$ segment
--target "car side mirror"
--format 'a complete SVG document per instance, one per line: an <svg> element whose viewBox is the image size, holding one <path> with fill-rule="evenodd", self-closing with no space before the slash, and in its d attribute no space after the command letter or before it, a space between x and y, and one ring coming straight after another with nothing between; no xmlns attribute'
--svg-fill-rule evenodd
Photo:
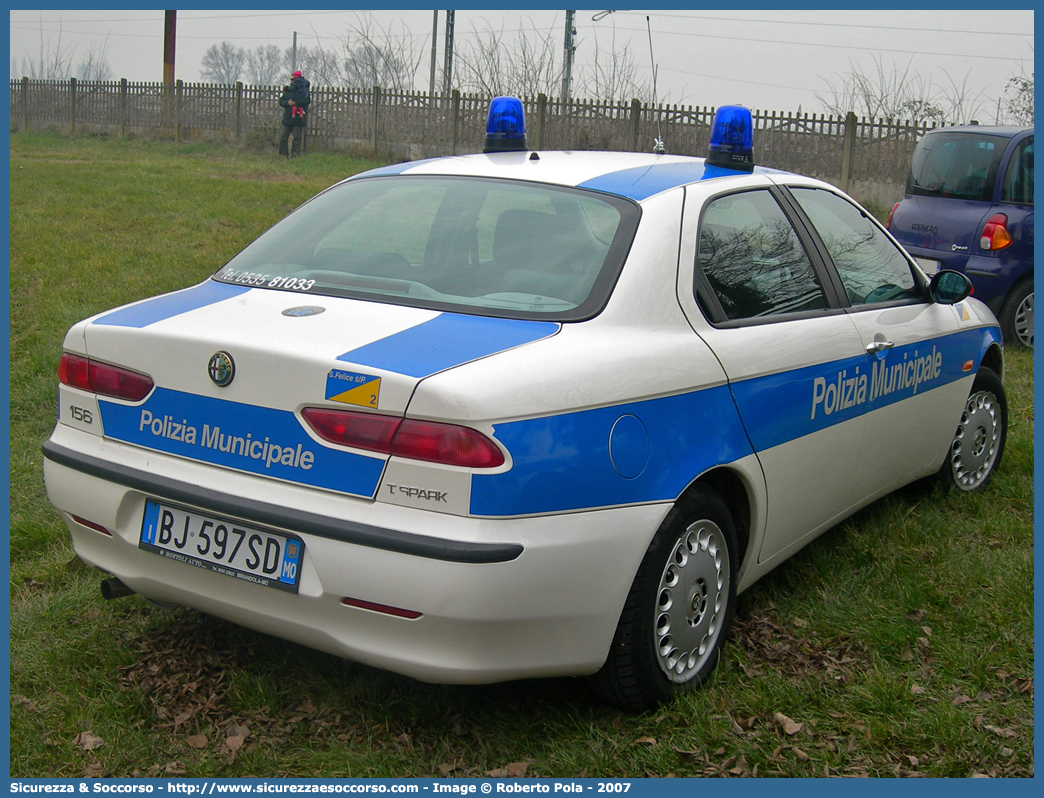
<svg viewBox="0 0 1044 798"><path fill-rule="evenodd" d="M972 294L973 288L971 281L964 273L952 270L941 270L933 275L929 284L929 294L933 302L948 305L952 305L962 301Z"/></svg>

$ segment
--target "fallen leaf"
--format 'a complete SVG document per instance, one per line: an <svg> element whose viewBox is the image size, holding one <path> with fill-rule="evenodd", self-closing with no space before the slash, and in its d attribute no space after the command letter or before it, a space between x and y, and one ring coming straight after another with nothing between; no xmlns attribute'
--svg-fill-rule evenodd
<svg viewBox="0 0 1044 798"><path fill-rule="evenodd" d="M248 727L232 722L226 730L226 738L237 736L245 738L249 736L250 732Z"/></svg>
<svg viewBox="0 0 1044 798"><path fill-rule="evenodd" d="M921 695L925 694L926 690L919 685L913 684L910 688L911 694L916 695Z"/></svg>
<svg viewBox="0 0 1044 798"><path fill-rule="evenodd" d="M800 618L794 618L793 621L794 626L801 628L806 628L809 624L807 620Z"/></svg>
<svg viewBox="0 0 1044 798"><path fill-rule="evenodd" d="M95 761L88 764L81 773L81 777L86 778L101 778L104 772L102 766L99 762Z"/></svg>
<svg viewBox="0 0 1044 798"><path fill-rule="evenodd" d="M1009 729L1003 729L993 725L986 724L982 727L1001 737L1009 739L1017 737L1017 732Z"/></svg>
<svg viewBox="0 0 1044 798"><path fill-rule="evenodd" d="M635 741L635 744L643 744L653 746L655 746L657 743L656 739L652 737L647 736L639 738Z"/></svg>
<svg viewBox="0 0 1044 798"><path fill-rule="evenodd" d="M910 761L911 766L916 767L919 765L919 758L913 755L906 755L906 758Z"/></svg>
<svg viewBox="0 0 1044 798"><path fill-rule="evenodd" d="M440 772L445 776L448 775L454 771L457 770L457 766L446 763L440 763L437 767Z"/></svg>
<svg viewBox="0 0 1044 798"><path fill-rule="evenodd" d="M806 761L809 759L809 755L805 752L797 747L793 747L792 749L797 757L801 761Z"/></svg>
<svg viewBox="0 0 1044 798"><path fill-rule="evenodd" d="M786 734L793 735L799 732L803 728L803 724L794 721L781 713L777 712L774 716L775 722L783 728Z"/></svg>
<svg viewBox="0 0 1044 798"><path fill-rule="evenodd" d="M907 613L906 618L912 622L919 623L923 618L926 612L922 609L918 609Z"/></svg>
<svg viewBox="0 0 1044 798"><path fill-rule="evenodd" d="M234 752L239 750L243 745L246 738L242 735L234 735L225 739L224 743L228 750Z"/></svg>
<svg viewBox="0 0 1044 798"><path fill-rule="evenodd" d="M88 751L96 749L104 744L104 740L90 731L84 731L77 735L74 741L74 744Z"/></svg>
<svg viewBox="0 0 1044 798"><path fill-rule="evenodd" d="M11 696L13 701L20 706L29 711L36 712L38 709L34 702L23 695L15 694Z"/></svg>
<svg viewBox="0 0 1044 798"><path fill-rule="evenodd" d="M502 768L487 771L485 775L494 778L504 778L506 777L515 778L523 776L528 768L528 763L511 763Z"/></svg>
<svg viewBox="0 0 1044 798"><path fill-rule="evenodd" d="M918 637L916 641L918 647L924 649L929 649L931 646L930 641L925 637Z"/></svg>
<svg viewBox="0 0 1044 798"><path fill-rule="evenodd" d="M192 735L186 738L186 742L191 748L199 750L205 748L209 742L204 734L198 734L196 735Z"/></svg>
<svg viewBox="0 0 1044 798"><path fill-rule="evenodd" d="M975 700L969 696L962 694L960 694L953 699L952 704L954 706L958 706L967 703L973 702Z"/></svg>

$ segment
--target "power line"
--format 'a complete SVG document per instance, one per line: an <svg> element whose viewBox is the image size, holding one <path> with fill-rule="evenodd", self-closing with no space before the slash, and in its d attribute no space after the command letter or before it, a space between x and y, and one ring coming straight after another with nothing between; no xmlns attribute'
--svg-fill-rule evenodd
<svg viewBox="0 0 1044 798"><path fill-rule="evenodd" d="M729 40L764 44L785 45L789 47L800 46L862 51L962 58L973 58L1002 61L1019 60L1020 56L998 56L974 54L965 52L933 52L921 50L908 50L895 48L871 47L866 47L849 44L833 44L825 43L782 41L778 39L766 39L732 36L713 33L701 33L667 30L656 30L657 34ZM618 29L641 33L640 29L618 25Z"/></svg>
<svg viewBox="0 0 1044 798"><path fill-rule="evenodd" d="M892 30L922 34L927 33L947 33L964 34L980 36L987 35L999 35L1033 37L1034 33L1023 33L1008 31L994 31L932 28L924 31L913 31L907 26L892 26L846 23L801 21L797 20L740 18L706 16L686 14L674 14L659 12L651 12L652 16L686 19L750 23L757 23L831 27L839 27L857 29L880 30ZM619 14L638 14L638 12L620 11Z"/></svg>

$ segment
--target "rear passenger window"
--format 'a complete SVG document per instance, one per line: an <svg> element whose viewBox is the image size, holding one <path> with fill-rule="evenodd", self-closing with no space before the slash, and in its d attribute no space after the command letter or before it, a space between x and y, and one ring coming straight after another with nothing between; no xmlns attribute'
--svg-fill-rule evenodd
<svg viewBox="0 0 1044 798"><path fill-rule="evenodd" d="M706 209L701 222L697 254L697 264L728 320L755 318L827 308L827 300L816 273L793 228L773 196L766 189L724 196L713 200Z"/></svg>
<svg viewBox="0 0 1044 798"><path fill-rule="evenodd" d="M827 249L852 304L859 305L920 298L920 293L913 276L911 265L900 250L875 223L870 220L853 204L829 191L817 189L792 188L791 192L810 219Z"/></svg>
<svg viewBox="0 0 1044 798"><path fill-rule="evenodd" d="M1020 144L1010 160L1003 187L1002 201L1007 202L1032 205L1034 201L1033 197L1034 185L1034 138L1030 138Z"/></svg>

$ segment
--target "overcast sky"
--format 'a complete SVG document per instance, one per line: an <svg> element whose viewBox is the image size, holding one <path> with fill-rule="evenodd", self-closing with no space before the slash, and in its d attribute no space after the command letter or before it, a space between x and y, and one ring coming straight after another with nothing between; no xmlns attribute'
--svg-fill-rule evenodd
<svg viewBox="0 0 1044 798"><path fill-rule="evenodd" d="M579 69L598 51L602 54L626 47L645 80L652 72L646 15L650 22L660 101L711 106L733 102L768 111L823 111L822 102L855 66L865 73L907 71L939 94L964 86L977 101L979 121L993 123L999 98L1011 76L1033 73L1034 15L1033 10L809 11L727 11L716 5L715 10L619 11L596 20L597 10L576 11L576 64ZM225 40L247 50L266 43L288 49L297 30L299 45L337 48L351 26L370 21L375 29L410 38L420 56L416 88L427 89L432 27L432 10L315 11L274 9L270 10L178 10L177 21L176 77L187 82L199 81L201 58L208 47ZM34 60L57 47L73 51L77 62L88 52L103 53L116 79L160 81L163 73L163 11L98 11L71 9L61 11L11 10L11 77L23 75L23 59ZM509 37L521 29L551 34L556 45L556 64L561 60L565 12L542 10L513 11L457 10L455 32L458 49L490 27ZM442 67L445 12L439 12L438 65Z"/></svg>

